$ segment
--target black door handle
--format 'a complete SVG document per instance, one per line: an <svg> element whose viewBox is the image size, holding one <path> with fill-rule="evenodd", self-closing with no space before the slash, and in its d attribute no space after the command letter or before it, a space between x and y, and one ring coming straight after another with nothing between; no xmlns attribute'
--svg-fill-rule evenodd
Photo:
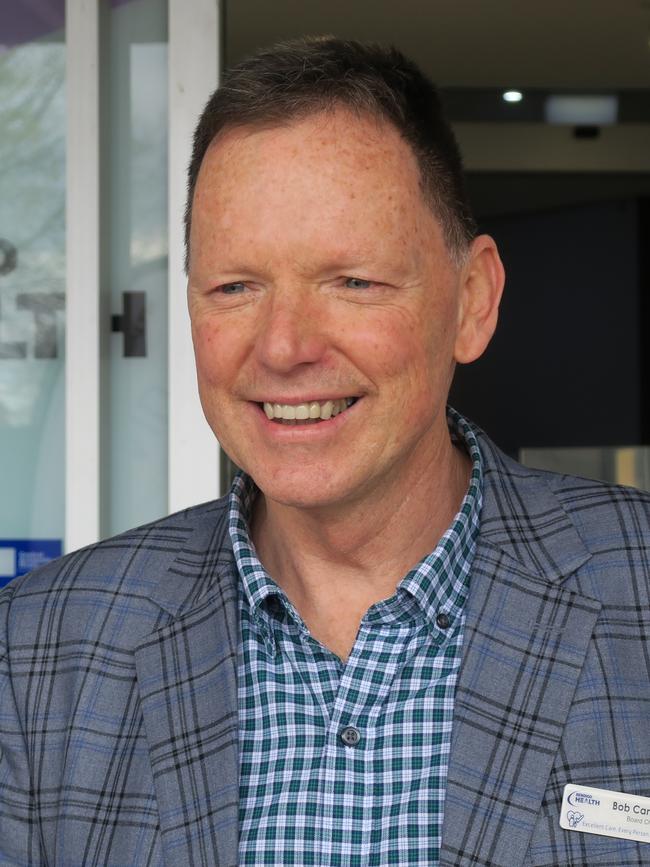
<svg viewBox="0 0 650 867"><path fill-rule="evenodd" d="M122 332L124 336L124 357L146 357L146 293L139 291L127 291L122 293L123 303L123 314L113 315L111 319L111 332Z"/></svg>

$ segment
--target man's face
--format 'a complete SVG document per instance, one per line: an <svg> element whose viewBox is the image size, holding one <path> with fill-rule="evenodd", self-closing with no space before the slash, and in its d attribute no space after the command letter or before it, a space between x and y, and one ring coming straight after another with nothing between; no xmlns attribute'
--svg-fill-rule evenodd
<svg viewBox="0 0 650 867"><path fill-rule="evenodd" d="M278 128L229 130L214 141L202 164L195 193L191 231L189 297L200 394L206 416L222 446L272 500L300 507L325 506L363 500L431 471L446 433L445 405L453 369L459 317L459 273L449 257L438 222L421 196L419 170L411 150L391 125L338 109ZM319 404L320 416L327 416L327 401L339 407L351 405L331 418L287 421L268 418L263 405L270 404L289 417L298 405Z"/></svg>

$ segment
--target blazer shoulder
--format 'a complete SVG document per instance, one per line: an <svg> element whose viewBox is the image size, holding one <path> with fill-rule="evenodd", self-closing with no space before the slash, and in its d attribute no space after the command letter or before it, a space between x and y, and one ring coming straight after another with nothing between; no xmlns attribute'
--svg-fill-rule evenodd
<svg viewBox="0 0 650 867"><path fill-rule="evenodd" d="M650 522L650 493L639 489L568 474L553 472L524 465L500 451L480 429L476 429L484 460L484 475L498 478L498 488L506 493L510 489L520 495L525 491L530 507L542 491L550 491L554 499L568 515L581 524L597 526L619 521L625 523L631 520L639 523L634 532L642 535L647 534ZM500 496L500 500L508 498Z"/></svg>
<svg viewBox="0 0 650 867"><path fill-rule="evenodd" d="M97 608L123 606L142 611L159 611L163 609L174 615L192 597L199 594L208 577L204 562L212 554L218 559L229 546L227 528L227 497L220 499L189 508L129 530L51 561L35 570L10 582L0 593L0 606L16 627L26 619L31 622L58 607L87 604Z"/></svg>
<svg viewBox="0 0 650 867"><path fill-rule="evenodd" d="M577 476L546 472L535 470L544 479L566 512L582 525L599 526L610 529L614 526L618 526L637 537L645 540L646 544L650 544L650 493L637 488L594 480Z"/></svg>

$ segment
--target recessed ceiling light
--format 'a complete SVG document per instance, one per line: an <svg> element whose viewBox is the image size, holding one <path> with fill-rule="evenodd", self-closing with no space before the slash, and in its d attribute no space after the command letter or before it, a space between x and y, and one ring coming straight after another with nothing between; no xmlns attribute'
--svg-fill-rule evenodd
<svg viewBox="0 0 650 867"><path fill-rule="evenodd" d="M523 99L523 95L521 91L515 90L509 90L504 92L502 96L504 101L512 103L519 102Z"/></svg>

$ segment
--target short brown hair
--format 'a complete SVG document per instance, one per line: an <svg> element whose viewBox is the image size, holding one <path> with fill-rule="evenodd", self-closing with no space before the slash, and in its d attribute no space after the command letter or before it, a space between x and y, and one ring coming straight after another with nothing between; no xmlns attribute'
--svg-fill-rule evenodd
<svg viewBox="0 0 650 867"><path fill-rule="evenodd" d="M461 255L477 231L465 190L460 153L451 128L443 113L437 89L415 64L393 47L342 40L332 37L309 37L283 42L262 50L233 67L224 75L223 82L210 98L197 124L188 174L188 189L185 223L186 269L189 265L189 240L194 190L202 161L210 144L223 129L241 126L279 126L340 105L362 114L370 114L392 123L412 149L419 165L424 196L440 221L448 248L456 256Z"/></svg>

